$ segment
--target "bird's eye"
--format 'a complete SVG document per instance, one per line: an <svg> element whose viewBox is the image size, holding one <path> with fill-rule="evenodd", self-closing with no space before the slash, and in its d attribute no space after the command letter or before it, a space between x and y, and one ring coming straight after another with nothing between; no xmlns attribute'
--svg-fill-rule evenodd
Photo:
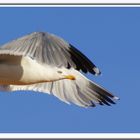
<svg viewBox="0 0 140 140"><path fill-rule="evenodd" d="M61 74L63 72L61 71L56 71Z"/></svg>

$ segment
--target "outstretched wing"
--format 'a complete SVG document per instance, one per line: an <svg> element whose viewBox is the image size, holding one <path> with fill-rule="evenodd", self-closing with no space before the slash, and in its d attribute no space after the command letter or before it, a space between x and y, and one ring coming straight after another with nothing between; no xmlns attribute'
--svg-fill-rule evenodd
<svg viewBox="0 0 140 140"><path fill-rule="evenodd" d="M10 86L1 86L1 90L13 91L20 90L30 90L42 92L50 94L52 94L57 97L61 100L67 103L73 103L79 106L86 107L92 106L93 108L97 104L103 105L106 104L106 105L115 104L114 100L120 99L109 92L103 88L89 80L85 77L79 72L73 69L70 69L69 72L76 77L76 81L75 79L74 81L65 79L66 80L61 80L52 82L35 84L32 85L22 86L8 85Z"/></svg>
<svg viewBox="0 0 140 140"><path fill-rule="evenodd" d="M52 34L41 32L36 32L18 39L4 45L0 48L0 54L20 55L28 56L42 63L45 63L49 65L54 65L58 67L64 67L69 68L73 67L74 69L83 71L85 73L89 72L96 75L99 75L100 73L99 69L83 54L78 50L70 44L63 40L63 39Z"/></svg>

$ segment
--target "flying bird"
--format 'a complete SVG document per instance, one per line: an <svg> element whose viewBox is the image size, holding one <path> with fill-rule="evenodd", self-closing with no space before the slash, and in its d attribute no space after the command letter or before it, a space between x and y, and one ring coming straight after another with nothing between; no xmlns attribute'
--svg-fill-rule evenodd
<svg viewBox="0 0 140 140"><path fill-rule="evenodd" d="M82 73L90 73L94 75L100 75L100 70L81 52L72 45L56 35L45 32L35 32L22 37L5 44L0 47L0 91L12 91L25 90L29 90L51 94L57 97L61 100L69 104L72 103L82 107L95 107L97 104L102 105L108 105L115 104L115 100L120 99L102 87L85 77Z"/></svg>

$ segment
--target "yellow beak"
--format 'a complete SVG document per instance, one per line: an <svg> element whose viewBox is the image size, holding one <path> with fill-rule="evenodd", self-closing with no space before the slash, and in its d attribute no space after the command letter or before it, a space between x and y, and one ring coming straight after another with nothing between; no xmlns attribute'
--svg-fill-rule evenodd
<svg viewBox="0 0 140 140"><path fill-rule="evenodd" d="M67 79L74 80L76 79L73 75L69 75L64 77Z"/></svg>

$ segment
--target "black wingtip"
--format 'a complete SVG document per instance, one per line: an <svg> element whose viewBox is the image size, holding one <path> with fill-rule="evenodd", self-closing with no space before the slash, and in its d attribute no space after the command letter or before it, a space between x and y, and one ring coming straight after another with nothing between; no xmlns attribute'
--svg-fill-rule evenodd
<svg viewBox="0 0 140 140"><path fill-rule="evenodd" d="M89 72L93 74L94 75L100 75L101 73L99 69L91 62L87 56L86 56L80 51L71 44L69 44L70 48L69 47L71 56L72 59L79 68L80 69L85 73Z"/></svg>

